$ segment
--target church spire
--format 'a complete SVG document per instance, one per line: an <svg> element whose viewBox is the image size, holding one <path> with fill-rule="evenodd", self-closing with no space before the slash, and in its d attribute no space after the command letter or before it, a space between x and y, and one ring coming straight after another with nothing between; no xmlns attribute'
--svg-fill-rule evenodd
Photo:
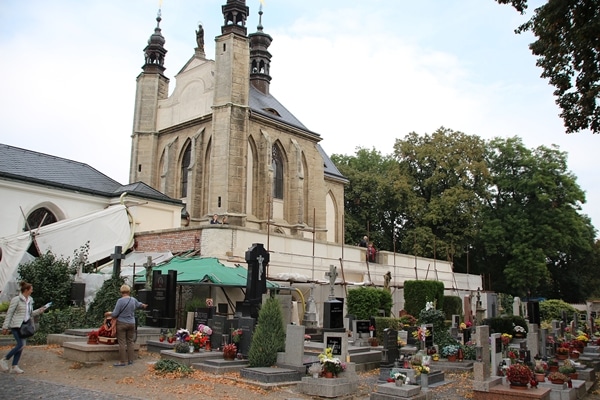
<svg viewBox="0 0 600 400"><path fill-rule="evenodd" d="M165 40L162 35L160 27L161 17L161 9L159 8L156 20L157 24L153 34L149 37L148 44L144 49L145 63L142 68L144 72L151 73L163 73L165 69L164 64L164 60L167 50L164 48Z"/></svg>
<svg viewBox="0 0 600 400"><path fill-rule="evenodd" d="M224 24L221 29L222 34L232 33L236 33L243 36L247 35L246 23L247 17L249 13L249 9L246 5L245 0L227 0L227 4L222 6L222 10L224 18Z"/></svg>
<svg viewBox="0 0 600 400"><path fill-rule="evenodd" d="M265 94L269 94L269 87L271 79L270 70L271 55L268 49L273 40L271 36L263 32L262 17L263 13L261 4L259 8L259 23L257 27L257 32L249 35L250 43L250 84L260 91Z"/></svg>

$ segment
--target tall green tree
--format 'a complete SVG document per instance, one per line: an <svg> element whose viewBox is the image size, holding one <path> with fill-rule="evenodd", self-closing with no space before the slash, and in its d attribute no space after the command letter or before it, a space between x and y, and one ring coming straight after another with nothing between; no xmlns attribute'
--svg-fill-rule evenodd
<svg viewBox="0 0 600 400"><path fill-rule="evenodd" d="M533 17L527 22L519 27L516 32L532 31L537 40L529 45L533 54L538 57L536 65L543 69L541 76L548 79L555 88L556 102L562 110L560 115L564 122L568 134L589 128L594 133L600 133L600 0L549 0L543 5L535 9ZM528 0L495 0L501 4L510 4L523 15L528 5Z"/></svg>
<svg viewBox="0 0 600 400"><path fill-rule="evenodd" d="M475 240L480 229L480 218L483 202L487 195L489 172L484 158L485 152L485 142L480 138L441 127L432 134L419 135L413 132L395 143L394 154L399 166L400 174L407 183L411 190L406 196L407 202L406 219L401 237L403 243L402 250L408 254L452 260L466 251L467 246Z"/></svg>
<svg viewBox="0 0 600 400"><path fill-rule="evenodd" d="M555 146L550 148L542 146L532 150L525 147L519 138L497 139L489 143L486 159L490 169L492 180L490 195L484 215L482 231L476 246L480 251L478 263L481 267L481 272L488 274L494 290L520 296L535 295L552 284L553 276L548 264L555 264L574 272L576 267L564 255L577 249L590 251L592 243L590 234L593 230L587 217L580 215L581 204L585 202L584 193L577 184L575 176L567 170L567 155ZM561 273L557 273L553 278L560 278Z"/></svg>

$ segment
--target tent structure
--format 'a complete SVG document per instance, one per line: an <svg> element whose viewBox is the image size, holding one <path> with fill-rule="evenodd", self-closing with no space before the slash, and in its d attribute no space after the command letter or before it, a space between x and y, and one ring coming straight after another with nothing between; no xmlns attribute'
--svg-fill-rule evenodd
<svg viewBox="0 0 600 400"><path fill-rule="evenodd" d="M87 214L80 217L59 221L52 224L40 227L33 232L26 232L6 237L0 238L0 286L1 292L0 299L9 299L13 294L9 288L10 282L15 280L18 266L21 262L29 260L27 250L34 239L40 251L44 253L50 250L56 255L67 258L72 256L76 250L89 241L89 251L87 261L91 263L109 256L114 250L115 246L122 246L125 250L133 241L133 233L125 205L115 205L105 209Z"/></svg>
<svg viewBox="0 0 600 400"><path fill-rule="evenodd" d="M153 271L157 270L165 274L170 270L177 270L177 284L200 284L224 287L246 287L248 270L237 263L234 267L227 266L221 263L217 258L209 257L174 257L167 263L153 268ZM267 281L267 288L278 288L279 285L271 281ZM145 277L136 277L135 283L145 283Z"/></svg>

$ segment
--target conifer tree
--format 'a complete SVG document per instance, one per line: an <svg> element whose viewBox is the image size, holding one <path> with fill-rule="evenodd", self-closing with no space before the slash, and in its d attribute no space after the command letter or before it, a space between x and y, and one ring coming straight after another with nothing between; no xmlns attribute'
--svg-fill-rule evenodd
<svg viewBox="0 0 600 400"><path fill-rule="evenodd" d="M271 367L276 363L277 357L277 353L285 350L285 333L281 307L277 299L270 297L262 306L258 316L258 322L252 340L248 355L249 367Z"/></svg>

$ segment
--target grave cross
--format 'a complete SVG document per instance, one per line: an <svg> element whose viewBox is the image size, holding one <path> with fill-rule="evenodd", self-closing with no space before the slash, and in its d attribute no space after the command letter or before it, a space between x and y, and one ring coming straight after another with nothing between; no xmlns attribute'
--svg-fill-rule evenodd
<svg viewBox="0 0 600 400"><path fill-rule="evenodd" d="M152 262L152 258L153 257L149 256L147 258L147 262L143 264L146 270L146 278L145 289L151 290L152 286L152 267L157 266L155 265L157 264Z"/></svg>
<svg viewBox="0 0 600 400"><path fill-rule="evenodd" d="M121 260L126 258L124 254L122 254L122 247L120 246L115 246L115 249L114 254L111 254L110 257L113 261L113 278L118 278L120 275L121 271L120 266L121 268Z"/></svg>
<svg viewBox="0 0 600 400"><path fill-rule="evenodd" d="M337 271L337 267L333 265L330 265L330 271L326 273L325 272L325 276L329 277L330 290L330 294L329 296L330 298L334 298L334 287L337 276L338 276Z"/></svg>

